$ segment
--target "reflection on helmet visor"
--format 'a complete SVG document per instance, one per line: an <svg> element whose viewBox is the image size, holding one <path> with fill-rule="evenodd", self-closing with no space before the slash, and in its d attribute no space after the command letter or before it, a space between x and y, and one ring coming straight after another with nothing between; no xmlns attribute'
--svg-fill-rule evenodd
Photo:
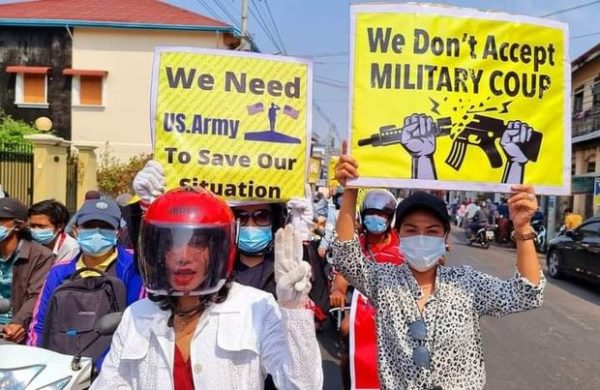
<svg viewBox="0 0 600 390"><path fill-rule="evenodd" d="M209 294L219 289L228 277L228 264L233 246L233 228L231 224L220 226L212 225L200 227L192 226L158 226L148 223L142 227L140 242L140 269L143 276L146 289L151 293L168 295Z"/></svg>
<svg viewBox="0 0 600 390"><path fill-rule="evenodd" d="M378 192L374 193L367 193L363 202L363 210L368 210L372 209L377 210L389 210L393 211L396 205L394 199L390 195Z"/></svg>

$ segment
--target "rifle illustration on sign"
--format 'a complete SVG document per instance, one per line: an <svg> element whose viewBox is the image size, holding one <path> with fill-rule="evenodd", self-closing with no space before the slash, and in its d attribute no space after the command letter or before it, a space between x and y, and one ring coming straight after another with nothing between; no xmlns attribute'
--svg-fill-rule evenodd
<svg viewBox="0 0 600 390"><path fill-rule="evenodd" d="M433 158L436 147L435 137L449 135L453 140L451 150L445 162L457 171L461 168L469 145L481 148L487 155L491 168L500 168L502 164L502 158L495 144L496 140L500 139L500 144L506 156L506 164L501 183L523 183L524 171L525 164L530 161L537 161L541 147L543 134L533 129L526 124L519 121L510 121L505 124L502 120L483 115L474 115L473 119L461 130L451 133L452 121L447 117L434 121L432 117L421 114L414 114L404 119L404 126L400 127L389 125L380 127L379 132L358 141L358 147L369 145L376 147L400 144L412 155L411 178L437 180L437 175Z"/></svg>

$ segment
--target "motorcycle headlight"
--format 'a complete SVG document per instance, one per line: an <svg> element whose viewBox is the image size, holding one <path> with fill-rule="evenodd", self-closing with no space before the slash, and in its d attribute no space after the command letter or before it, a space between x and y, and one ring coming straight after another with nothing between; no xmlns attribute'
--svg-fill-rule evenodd
<svg viewBox="0 0 600 390"><path fill-rule="evenodd" d="M36 390L62 390L66 388L66 387L69 383L72 377L68 376L52 383L39 388Z"/></svg>
<svg viewBox="0 0 600 390"><path fill-rule="evenodd" d="M33 365L31 366L7 369L0 369L0 390L16 390L25 389L31 382L45 367L45 365Z"/></svg>

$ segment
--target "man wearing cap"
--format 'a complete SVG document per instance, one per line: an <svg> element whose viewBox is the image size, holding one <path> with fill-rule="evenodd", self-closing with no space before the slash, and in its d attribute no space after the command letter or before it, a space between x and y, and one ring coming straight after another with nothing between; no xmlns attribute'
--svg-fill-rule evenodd
<svg viewBox="0 0 600 390"><path fill-rule="evenodd" d="M31 320L35 302L41 290L47 274L54 261L54 256L50 250L37 243L32 241L29 232L24 226L27 219L27 207L16 199L8 197L0 198L0 298L10 300L12 304L11 312L0 314L0 324L4 338L10 341L21 343L25 340L26 330Z"/></svg>
<svg viewBox="0 0 600 390"><path fill-rule="evenodd" d="M78 216L78 214L80 210L77 210L74 215L72 215L64 230L67 234L74 236L75 234L73 230L75 227ZM101 195L99 191L95 190L90 190L85 193L84 197L84 201L93 200L97 200L101 198Z"/></svg>
<svg viewBox="0 0 600 390"><path fill-rule="evenodd" d="M379 376L382 389L430 390L453 389L483 389L486 381L480 318L485 315L497 317L536 308L542 305L545 282L537 256L533 240L537 235L529 223L537 207L537 201L532 186L514 184L512 195L508 202L509 212L515 229L516 251L515 273L513 277L504 280L475 270L468 266L447 266L443 264L450 231L449 215L444 201L428 193L418 192L406 198L396 209L395 229L399 232L401 250L407 263L400 266L367 261L355 236L355 209L357 189L347 188L344 192L342 205L337 223L337 236L332 243L333 266L354 286L367 296L377 309L377 339ZM336 179L344 186L349 179L358 178L357 162L345 152L345 143L336 167Z"/></svg>
<svg viewBox="0 0 600 390"><path fill-rule="evenodd" d="M51 270L43 290L36 304L34 312L34 318L29 329L29 337L28 344L38 346L44 345L42 338L47 306L54 291L63 281L85 267L92 268L105 272L114 267L115 276L123 281L127 291L126 301L128 305L138 300L143 293L141 279L134 262L132 253L126 250L117 243L117 239L121 217L120 208L111 200L94 199L87 200L77 213L76 228L76 237L81 251L74 258L59 262ZM85 271L80 273L80 277L93 277L99 274L93 271Z"/></svg>

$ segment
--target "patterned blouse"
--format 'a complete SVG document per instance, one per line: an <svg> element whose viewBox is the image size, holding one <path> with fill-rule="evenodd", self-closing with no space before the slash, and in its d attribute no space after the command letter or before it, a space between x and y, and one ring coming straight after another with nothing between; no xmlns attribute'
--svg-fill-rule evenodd
<svg viewBox="0 0 600 390"><path fill-rule="evenodd" d="M542 305L545 282L544 276L536 287L517 272L513 278L504 280L479 272L467 266L438 266L434 294L428 298L423 313L427 331L426 347L431 353L431 369L417 367L412 359L413 350L423 342L413 339L409 333L409 325L420 318L417 302L422 293L407 265L398 266L368 261L364 258L357 237L352 240L341 242L336 238L331 244L334 266L351 284L365 294L378 309L377 320L379 373L382 389L397 390L416 390L431 389L456 390L483 389L485 382L485 369L479 319L482 315L500 316L536 308Z"/></svg>

